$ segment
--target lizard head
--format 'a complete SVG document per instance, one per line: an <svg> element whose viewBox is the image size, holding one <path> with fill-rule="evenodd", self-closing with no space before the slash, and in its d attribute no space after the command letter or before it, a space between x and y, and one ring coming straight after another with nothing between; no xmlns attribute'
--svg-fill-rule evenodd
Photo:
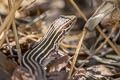
<svg viewBox="0 0 120 80"><path fill-rule="evenodd" d="M61 16L57 19L54 21L52 25L54 26L51 26L55 28L54 29L58 32L66 31L65 32L65 33L69 31L72 27L72 26L76 21L77 17L76 19L76 16L70 15L72 16Z"/></svg>
<svg viewBox="0 0 120 80"><path fill-rule="evenodd" d="M71 29L74 23L76 22L77 18L78 17L72 15L70 16L61 16L54 21L48 29L48 30L43 39L47 39L51 40L54 39L58 39L58 41L61 41L64 37Z"/></svg>

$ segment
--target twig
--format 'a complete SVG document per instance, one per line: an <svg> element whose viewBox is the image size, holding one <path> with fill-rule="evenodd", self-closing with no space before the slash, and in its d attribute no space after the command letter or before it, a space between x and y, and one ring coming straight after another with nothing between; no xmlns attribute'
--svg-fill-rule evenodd
<svg viewBox="0 0 120 80"><path fill-rule="evenodd" d="M10 54L13 55L13 52L10 45L8 38L8 36L6 36L6 41L10 50ZM0 17L0 24L4 23L3 22L1 16ZM13 58L13 60L14 60L14 59Z"/></svg>
<svg viewBox="0 0 120 80"><path fill-rule="evenodd" d="M75 0L69 0L70 2L74 7L82 18L86 21L87 21L87 19L83 12L81 11L74 1Z"/></svg>
<svg viewBox="0 0 120 80"><path fill-rule="evenodd" d="M22 55L20 46L18 36L16 26L14 19L13 21L13 25L12 26L15 38L16 45L18 57L18 61L20 64L21 66L21 63Z"/></svg>
<svg viewBox="0 0 120 80"><path fill-rule="evenodd" d="M8 36L6 36L6 41L10 50L11 55L13 56L13 52L10 45L8 38Z"/></svg>
<svg viewBox="0 0 120 80"><path fill-rule="evenodd" d="M15 12L19 7L22 1L23 0L18 0L20 1L15 1L17 2L12 5L15 5L14 8L12 8L8 15L5 19L3 23L0 28L0 35L2 32L2 30L3 32L6 27L10 27L11 24L13 20Z"/></svg>
<svg viewBox="0 0 120 80"><path fill-rule="evenodd" d="M25 6L23 6L23 7L18 10L21 11L22 11L26 8L33 4L36 0L34 0L32 1Z"/></svg>
<svg viewBox="0 0 120 80"><path fill-rule="evenodd" d="M8 15L5 19L5 20L1 26L0 29L0 36L3 31L4 36L3 36L1 41L0 42L0 48L3 43L5 39L5 35L6 36L12 22L13 21L15 12L19 7L22 1L23 0L19 0L19 1L13 4L15 5L14 8L12 8Z"/></svg>
<svg viewBox="0 0 120 80"><path fill-rule="evenodd" d="M116 26L118 26L118 21L117 24L113 27L111 32L107 38L105 40L96 50L96 52L100 50L108 41L111 36L116 29Z"/></svg>
<svg viewBox="0 0 120 80"><path fill-rule="evenodd" d="M113 40L115 43L120 35L120 28L117 34Z"/></svg>
<svg viewBox="0 0 120 80"><path fill-rule="evenodd" d="M113 49L117 54L118 55L120 56L120 50L117 48L118 47L114 45L111 41L112 40L108 40L108 42ZM107 38L107 36L102 32L101 28L97 26L96 28L101 34L106 40Z"/></svg>
<svg viewBox="0 0 120 80"><path fill-rule="evenodd" d="M78 47L74 45L70 45L62 42L60 45L63 47L68 48L76 48Z"/></svg>
<svg viewBox="0 0 120 80"><path fill-rule="evenodd" d="M22 57L21 50L18 37L17 32L16 25L14 19L13 20L12 27L15 38L16 45L18 57L18 61L21 66L21 61ZM9 12L12 7L13 9L13 6L11 2L11 0L8 0L9 6Z"/></svg>
<svg viewBox="0 0 120 80"><path fill-rule="evenodd" d="M78 55L79 52L81 48L83 41L84 38L86 33L86 29L84 27L81 38L79 41L77 48L75 52L75 54L73 58L72 64L69 74L68 79L72 78L71 77L71 75L73 71L73 69L75 65Z"/></svg>
<svg viewBox="0 0 120 80"><path fill-rule="evenodd" d="M117 61L107 59L103 59L97 56L93 56L93 58L99 62L106 64L112 65L120 67L120 62L115 62Z"/></svg>
<svg viewBox="0 0 120 80"><path fill-rule="evenodd" d="M40 40L39 41L33 38L37 36L36 35L30 34L32 35L27 35L21 32L18 32L19 35L23 36L28 39L32 40L36 42L39 42L40 41L43 36L39 36L39 38ZM37 38L38 38L38 37L37 37Z"/></svg>

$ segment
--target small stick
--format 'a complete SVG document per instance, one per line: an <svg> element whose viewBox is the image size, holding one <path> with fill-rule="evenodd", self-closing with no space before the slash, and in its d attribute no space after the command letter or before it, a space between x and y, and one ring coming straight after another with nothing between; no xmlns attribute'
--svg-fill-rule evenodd
<svg viewBox="0 0 120 80"><path fill-rule="evenodd" d="M17 33L18 35L17 31L16 26L14 19L13 20L12 27L15 38L16 45L18 57L18 61L21 66L21 61L22 57L21 50L18 37ZM13 6L12 5L11 1L9 0L8 0L9 6L9 12Z"/></svg>
<svg viewBox="0 0 120 80"><path fill-rule="evenodd" d="M18 57L18 61L20 64L21 65L22 54L19 42L17 31L15 21L13 19L13 25L12 26L15 38L16 45Z"/></svg>
<svg viewBox="0 0 120 80"><path fill-rule="evenodd" d="M14 8L12 8L8 15L5 19L3 23L0 28L0 33L1 35L2 31L5 31L3 30L7 28L6 27L10 28L10 26L13 20L15 12L19 7L22 2L22 0L17 0L19 1L15 1L17 2L13 4L15 5Z"/></svg>
<svg viewBox="0 0 120 80"><path fill-rule="evenodd" d="M6 41L10 50L10 53L13 57L13 52L10 45L8 38L8 36L6 36ZM14 59L13 58L13 60L14 60Z"/></svg>
<svg viewBox="0 0 120 80"><path fill-rule="evenodd" d="M75 54L73 58L72 64L68 77L68 79L70 79L73 71L73 69L75 65L78 55L79 52L81 48L86 32L86 29L84 27L81 38L79 41L77 48L75 52Z"/></svg>
<svg viewBox="0 0 120 80"><path fill-rule="evenodd" d="M18 10L21 11L22 11L26 8L33 4L36 0L34 0L32 1L25 6L23 6L23 7Z"/></svg>

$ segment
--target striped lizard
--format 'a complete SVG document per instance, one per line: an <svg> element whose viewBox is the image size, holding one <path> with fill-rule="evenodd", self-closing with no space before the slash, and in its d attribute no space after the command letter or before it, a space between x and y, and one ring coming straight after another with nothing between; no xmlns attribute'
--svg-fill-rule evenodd
<svg viewBox="0 0 120 80"><path fill-rule="evenodd" d="M62 40L63 40L67 33L71 30L72 26L76 21L76 16L70 15L72 16L61 16L52 23L50 27L49 27L47 32L42 39L34 48L27 51L23 56L22 62L22 66L28 70L29 71L33 78L33 80L46 80L45 73L45 71L42 65L43 65L43 62L46 57L53 52L58 50L59 45Z"/></svg>

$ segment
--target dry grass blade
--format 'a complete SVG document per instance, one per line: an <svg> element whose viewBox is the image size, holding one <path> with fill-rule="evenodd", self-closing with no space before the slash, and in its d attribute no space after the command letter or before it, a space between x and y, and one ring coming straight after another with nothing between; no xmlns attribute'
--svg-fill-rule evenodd
<svg viewBox="0 0 120 80"><path fill-rule="evenodd" d="M16 45L18 57L18 61L20 64L21 66L21 61L22 57L21 50L18 37L17 33L18 35L15 22L13 19L13 26L12 26L15 38Z"/></svg>
<svg viewBox="0 0 120 80"><path fill-rule="evenodd" d="M116 29L116 26L118 26L118 21L116 24L112 29L111 33L110 34L105 40L96 50L96 52L100 50L108 41L113 33Z"/></svg>
<svg viewBox="0 0 120 80"><path fill-rule="evenodd" d="M68 77L69 80L71 77L71 75L73 71L73 69L75 65L78 55L79 51L81 48L83 40L85 36L86 32L85 28L84 27L81 38L78 45L76 50L75 53L72 64ZM86 17L79 8L73 0L70 0L70 2L75 8L83 19L86 21L87 21L87 18Z"/></svg>
<svg viewBox="0 0 120 80"><path fill-rule="evenodd" d="M87 19L83 12L82 12L74 1L75 0L70 0L70 2L75 8L78 12L81 17L86 21L87 21Z"/></svg>
<svg viewBox="0 0 120 80"><path fill-rule="evenodd" d="M0 35L3 31L3 35L4 35L1 40L0 43L0 48L5 39L5 35L6 36L12 22L14 18L15 11L18 9L22 1L22 0L17 1L19 2L15 1L17 2L13 4L15 4L14 8L12 8L8 15L5 19L3 23L0 28Z"/></svg>
<svg viewBox="0 0 120 80"><path fill-rule="evenodd" d="M8 15L5 19L5 20L1 26L0 29L0 34L1 34L3 30L7 27L9 27L10 24L12 23L14 16L15 13L18 8L19 8L22 1L23 0L18 0L20 1L15 1L17 2L13 4L15 5L14 8L12 8ZM9 25L8 25L8 24L9 24Z"/></svg>
<svg viewBox="0 0 120 80"><path fill-rule="evenodd" d="M62 42L60 45L63 47L68 48L76 48L78 47L74 45L70 45Z"/></svg>
<svg viewBox="0 0 120 80"><path fill-rule="evenodd" d="M35 42L39 42L42 38L43 36L38 36L33 34L29 35L27 35L21 32L18 32L19 35L24 36L24 39L29 39L35 41ZM38 38L39 37L39 39L34 39L37 38Z"/></svg>
<svg viewBox="0 0 120 80"><path fill-rule="evenodd" d="M13 55L13 52L10 45L9 40L7 35L6 37L6 41L10 50L10 54ZM1 15L0 17L0 24L4 23L3 22L1 18Z"/></svg>
<svg viewBox="0 0 120 80"><path fill-rule="evenodd" d="M10 51L10 54L13 55L13 52L11 47L10 44L8 37L7 35L6 37L6 41ZM14 60L13 58L12 60Z"/></svg>
<svg viewBox="0 0 120 80"><path fill-rule="evenodd" d="M34 0L32 1L25 6L20 9L19 11L23 11L24 9L28 7L36 1L37 0Z"/></svg>
<svg viewBox="0 0 120 80"><path fill-rule="evenodd" d="M68 79L72 78L71 77L71 75L73 71L73 69L75 65L78 55L79 52L81 48L83 41L84 38L86 33L86 29L84 27L81 38L80 39L79 43L75 52L75 54L73 58L72 64L69 74Z"/></svg>
<svg viewBox="0 0 120 80"><path fill-rule="evenodd" d="M117 46L114 45L112 41L111 43L111 40L108 39L108 42L110 45L114 50L117 54L118 55L120 56L120 51L117 47ZM107 38L107 37L101 29L101 28L97 26L96 28L101 34L106 40Z"/></svg>
<svg viewBox="0 0 120 80"><path fill-rule="evenodd" d="M16 26L14 19L13 18L13 22L12 26L15 38L16 45L18 57L18 61L20 64L21 66L21 61L22 57L21 50L18 38L18 37L17 33L18 35L17 31ZM12 6L11 0L8 0L8 5L9 3L8 7L9 5L9 12L10 10L11 9L13 5Z"/></svg>

